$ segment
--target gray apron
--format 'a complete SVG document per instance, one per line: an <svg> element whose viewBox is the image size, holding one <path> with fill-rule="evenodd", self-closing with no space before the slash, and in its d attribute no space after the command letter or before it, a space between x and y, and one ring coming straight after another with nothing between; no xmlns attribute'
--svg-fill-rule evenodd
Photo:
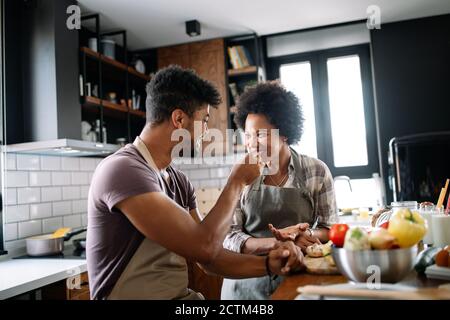
<svg viewBox="0 0 450 320"><path fill-rule="evenodd" d="M243 231L255 238L273 237L268 227L269 222L277 228L283 228L303 222L307 222L312 226L316 218L314 214L314 205L311 194L305 187L298 154L291 148L291 156L293 161L295 173L293 181L293 187L285 188L267 185L263 184L264 176L262 176L251 186L249 191L246 196L241 199L241 207L244 217ZM222 289L221 299L242 299L261 300L268 299L284 278L279 277L274 280L267 276L262 277L243 279L224 279Z"/></svg>

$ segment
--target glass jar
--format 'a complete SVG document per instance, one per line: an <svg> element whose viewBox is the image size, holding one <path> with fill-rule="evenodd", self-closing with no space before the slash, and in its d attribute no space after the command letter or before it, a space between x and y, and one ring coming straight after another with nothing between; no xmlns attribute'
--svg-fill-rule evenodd
<svg viewBox="0 0 450 320"><path fill-rule="evenodd" d="M407 208L411 210L417 211L418 207L418 205L417 201L400 201L398 202L391 202L391 205L393 214L394 214L401 209L403 209Z"/></svg>

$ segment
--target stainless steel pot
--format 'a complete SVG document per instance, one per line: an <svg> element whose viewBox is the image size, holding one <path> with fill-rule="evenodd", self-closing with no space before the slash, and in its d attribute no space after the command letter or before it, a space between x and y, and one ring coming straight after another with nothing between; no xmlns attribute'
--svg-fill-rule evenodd
<svg viewBox="0 0 450 320"><path fill-rule="evenodd" d="M63 237L53 238L52 234L48 234L37 236L31 237L26 239L26 248L28 256L39 256L54 255L62 253L64 249L64 242L70 240L74 236L81 233L87 231L86 227L81 229L68 233Z"/></svg>

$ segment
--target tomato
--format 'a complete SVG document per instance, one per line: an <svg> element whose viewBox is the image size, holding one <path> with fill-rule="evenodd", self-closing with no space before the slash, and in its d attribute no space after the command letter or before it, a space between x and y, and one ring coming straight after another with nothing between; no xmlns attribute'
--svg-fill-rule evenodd
<svg viewBox="0 0 450 320"><path fill-rule="evenodd" d="M439 266L444 267L448 267L449 256L449 252L445 250L442 250L438 252L435 258L436 265Z"/></svg>
<svg viewBox="0 0 450 320"><path fill-rule="evenodd" d="M349 228L350 227L346 224L334 224L331 228L329 232L329 239L338 247L343 247L345 238L345 236Z"/></svg>
<svg viewBox="0 0 450 320"><path fill-rule="evenodd" d="M389 221L388 221L384 222L384 223L380 225L381 228L388 229L389 225Z"/></svg>

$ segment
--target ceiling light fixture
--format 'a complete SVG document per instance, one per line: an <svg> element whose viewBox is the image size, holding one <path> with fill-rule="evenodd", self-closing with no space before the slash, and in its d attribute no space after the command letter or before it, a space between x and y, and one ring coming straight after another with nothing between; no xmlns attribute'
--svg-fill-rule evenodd
<svg viewBox="0 0 450 320"><path fill-rule="evenodd" d="M190 37L199 36L201 33L201 27L199 21L195 20L185 21L186 27L186 32Z"/></svg>

